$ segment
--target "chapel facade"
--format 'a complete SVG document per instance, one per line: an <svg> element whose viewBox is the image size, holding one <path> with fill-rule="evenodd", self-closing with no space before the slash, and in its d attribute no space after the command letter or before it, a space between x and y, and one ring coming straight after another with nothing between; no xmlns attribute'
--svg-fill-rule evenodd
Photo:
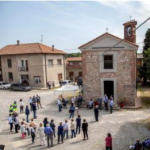
<svg viewBox="0 0 150 150"><path fill-rule="evenodd" d="M95 99L100 96L103 97L106 93L110 98L111 94L114 98L114 103L118 103L119 99L124 97L127 101L127 105L134 106L137 98L136 83L136 61L137 55L138 45L136 45L136 32L135 30L137 22L134 19L123 24L124 26L124 39L119 38L107 32L100 36L81 46L79 48L82 52L82 68L83 74L82 72L83 82L83 96L85 100L89 100L89 98Z"/></svg>

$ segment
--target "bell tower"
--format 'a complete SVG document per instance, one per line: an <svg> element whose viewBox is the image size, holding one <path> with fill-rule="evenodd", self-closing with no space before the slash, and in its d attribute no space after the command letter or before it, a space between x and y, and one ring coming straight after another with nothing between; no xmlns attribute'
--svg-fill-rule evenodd
<svg viewBox="0 0 150 150"><path fill-rule="evenodd" d="M135 28L136 30L137 21L133 20L131 20L123 24L124 26L124 39L135 44L136 42L136 33Z"/></svg>

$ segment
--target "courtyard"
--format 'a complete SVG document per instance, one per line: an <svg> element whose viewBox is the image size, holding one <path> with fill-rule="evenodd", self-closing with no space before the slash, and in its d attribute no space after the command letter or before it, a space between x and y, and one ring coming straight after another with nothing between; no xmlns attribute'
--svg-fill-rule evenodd
<svg viewBox="0 0 150 150"><path fill-rule="evenodd" d="M82 119L86 119L89 125L89 130L88 128L89 136L89 140L83 141L83 136L82 132L78 134L76 138L64 140L64 144L57 145L57 136L54 140L54 147L50 148L50 149L55 150L75 150L79 149L86 150L105 150L105 138L108 132L112 133L113 143L113 150L128 150L130 145L132 145L139 138L142 142L149 137L150 133L148 129L143 126L139 123L143 120L149 119L150 110L146 108L145 109L131 110L117 110L112 113L114 114L109 114L109 112L105 112L104 110L100 111L99 122L95 122L93 110L89 110L85 108L81 108L79 111ZM53 91L45 90L33 90L30 92L20 92L0 90L0 144L4 144L6 150L41 150L48 149L46 145L43 147L39 146L39 142L38 135L35 139L35 143L33 146L31 143L31 137L27 137L22 140L21 137L21 133L16 134L13 132L11 133L9 132L8 115L9 106L16 100L19 105L19 99L22 98L25 105L28 104L29 97L37 94L41 97L41 101L44 108L37 110L37 119L34 121L39 125L46 116L48 120L55 119L56 130L59 122L64 122L65 119L68 119L69 125L70 123L68 109L63 109L62 113L58 111L56 100L54 97ZM24 117L25 119L25 114L20 114L19 118L20 122ZM33 117L32 111L29 118ZM19 113L19 108L18 111ZM69 134L70 136L70 131Z"/></svg>

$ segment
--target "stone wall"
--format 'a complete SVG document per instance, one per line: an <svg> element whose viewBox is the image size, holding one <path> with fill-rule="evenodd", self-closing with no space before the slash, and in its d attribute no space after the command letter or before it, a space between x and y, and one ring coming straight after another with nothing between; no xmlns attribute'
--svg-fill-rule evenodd
<svg viewBox="0 0 150 150"><path fill-rule="evenodd" d="M130 105L135 105L135 101L137 96L136 93L136 51L134 50L118 50L117 53L117 72L100 72L100 63L104 63L100 60L100 55L99 53L103 51L90 51L82 52L83 68L83 79L84 87L83 85L84 91L84 99L87 100L90 98L97 98L98 96L102 96L101 89L101 78L116 78L117 83L116 91L116 101L120 99L118 98L125 97L127 100L127 104Z"/></svg>

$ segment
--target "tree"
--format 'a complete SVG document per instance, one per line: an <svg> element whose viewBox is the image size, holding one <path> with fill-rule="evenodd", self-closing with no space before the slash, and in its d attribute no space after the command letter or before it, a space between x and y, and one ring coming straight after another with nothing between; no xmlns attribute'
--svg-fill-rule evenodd
<svg viewBox="0 0 150 150"><path fill-rule="evenodd" d="M143 51L147 51L148 49L149 47L150 49L150 29L148 29L145 35L144 44Z"/></svg>
<svg viewBox="0 0 150 150"><path fill-rule="evenodd" d="M150 29L148 29L145 35L144 44L143 51L143 55L144 59L143 66L139 68L138 69L140 73L140 77L143 78L144 83L146 83L147 79L150 78Z"/></svg>

